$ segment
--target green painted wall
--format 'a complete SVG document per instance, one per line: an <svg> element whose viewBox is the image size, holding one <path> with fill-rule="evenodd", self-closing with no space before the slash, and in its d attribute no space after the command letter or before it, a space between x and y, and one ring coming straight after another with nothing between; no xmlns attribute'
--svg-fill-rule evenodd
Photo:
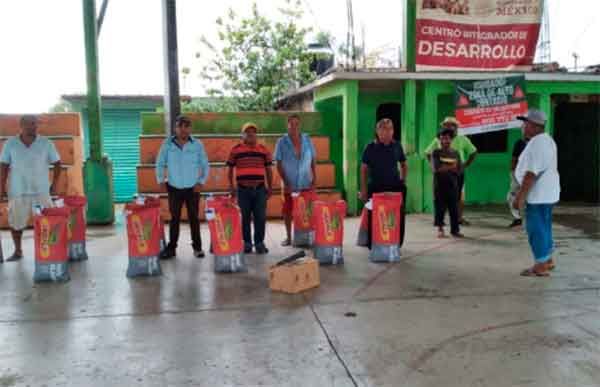
<svg viewBox="0 0 600 387"><path fill-rule="evenodd" d="M407 208L413 212L433 212L432 185L432 173L424 154L425 149L436 135L439 124L446 115L453 115L454 108L453 101L454 85L452 81L438 80L425 80L421 81L407 80L399 90L391 90L383 92L360 91L356 98L356 127L347 127L346 123L354 123L353 112L346 109L352 105L345 102L353 99L357 85L356 81L337 81L319 88L314 92L314 106L322 115L324 120L334 126L344 125L343 135L351 137L350 144L344 144L342 154L343 170L344 176L338 178L338 182L344 189L348 199L358 191L360 155L368 142L372 140L377 108L381 103L398 102L402 103L402 144L408 156L409 170ZM509 129L506 151L498 153L481 153L467 172L466 181L466 201L471 204L504 203L509 184L509 169L513 143L521 136L520 128ZM600 94L600 82L575 82L557 81L539 82L527 81L528 102L530 106L543 110L548 116L547 132L553 134L554 113L551 100L552 94ZM356 210L360 209L360 203L356 202ZM356 181L354 188L351 181Z"/></svg>

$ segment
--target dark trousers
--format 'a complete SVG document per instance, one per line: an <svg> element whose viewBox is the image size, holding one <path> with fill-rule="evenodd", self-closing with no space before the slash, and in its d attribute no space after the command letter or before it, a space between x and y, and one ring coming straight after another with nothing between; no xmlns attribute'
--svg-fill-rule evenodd
<svg viewBox="0 0 600 387"><path fill-rule="evenodd" d="M434 221L434 225L438 227L443 227L446 210L450 215L451 233L455 234L460 232L458 214L458 203L460 198L457 187L446 186L448 187L443 187L435 188L434 197L435 216Z"/></svg>
<svg viewBox="0 0 600 387"><path fill-rule="evenodd" d="M253 220L254 232L254 245L256 246L264 244L266 221L267 191L263 184L255 188L249 187L238 186L238 204L241 210L242 218L242 228L244 243L247 247L252 245L251 223Z"/></svg>
<svg viewBox="0 0 600 387"><path fill-rule="evenodd" d="M184 189L180 189L167 185L169 203L169 207L171 215L169 234L170 238L167 248L175 250L177 247L179 237L182 205L185 203L187 210L192 242L192 246L194 250L202 250L202 243L200 233L200 226L198 213L199 209L199 193L194 192L193 188Z"/></svg>
<svg viewBox="0 0 600 387"><path fill-rule="evenodd" d="M405 215L406 199L407 189L406 185L403 183L399 185L371 187L371 185L368 189L368 198L370 199L374 193L389 192L401 192L403 198L401 207L400 212L400 241L399 246L401 247L403 245L405 237L405 229L406 219ZM368 209L368 213L367 222L368 232L367 247L371 250L372 242L372 211Z"/></svg>

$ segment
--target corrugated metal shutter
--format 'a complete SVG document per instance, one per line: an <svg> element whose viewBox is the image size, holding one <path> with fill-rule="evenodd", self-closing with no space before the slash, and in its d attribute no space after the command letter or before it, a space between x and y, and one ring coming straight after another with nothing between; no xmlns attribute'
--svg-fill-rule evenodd
<svg viewBox="0 0 600 387"><path fill-rule="evenodd" d="M139 110L109 110L103 113L103 132L104 152L108 154L113 164L113 180L115 195L115 201L120 202L129 201L134 193L137 191L137 183L136 168L139 158L139 136L141 132L140 125L140 114Z"/></svg>
<svg viewBox="0 0 600 387"><path fill-rule="evenodd" d="M140 114L142 110L138 109L103 109L102 118L104 151L109 157L113 164L114 197L116 202L125 202L130 200L133 194L137 192L137 180L136 167L139 161L139 137L141 130ZM85 151L86 159L89 152L87 114L84 114L84 124L86 140L85 143Z"/></svg>

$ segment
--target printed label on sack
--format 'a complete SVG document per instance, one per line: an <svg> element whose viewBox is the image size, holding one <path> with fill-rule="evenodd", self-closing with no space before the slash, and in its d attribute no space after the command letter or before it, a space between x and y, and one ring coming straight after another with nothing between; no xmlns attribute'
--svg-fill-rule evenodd
<svg viewBox="0 0 600 387"><path fill-rule="evenodd" d="M150 240L152 229L152 225L148 222L144 225L140 216L134 213L131 218L131 223L136 237L137 249L141 254L148 252L149 246L148 241Z"/></svg>

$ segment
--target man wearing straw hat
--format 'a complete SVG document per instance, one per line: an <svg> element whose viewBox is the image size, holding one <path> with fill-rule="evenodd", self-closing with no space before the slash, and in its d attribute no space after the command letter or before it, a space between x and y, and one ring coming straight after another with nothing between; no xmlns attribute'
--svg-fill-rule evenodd
<svg viewBox="0 0 600 387"><path fill-rule="evenodd" d="M266 224L266 213L267 201L272 192L272 154L264 145L257 143L258 126L253 123L246 123L242 128L242 141L232 148L227 163L229 170L228 176L231 194L237 198L242 215L242 230L244 242L244 253L251 253L254 247L257 254L267 254L268 250L264 243ZM252 239L251 228L251 220L254 227L254 239ZM234 171L236 184L234 186Z"/></svg>

